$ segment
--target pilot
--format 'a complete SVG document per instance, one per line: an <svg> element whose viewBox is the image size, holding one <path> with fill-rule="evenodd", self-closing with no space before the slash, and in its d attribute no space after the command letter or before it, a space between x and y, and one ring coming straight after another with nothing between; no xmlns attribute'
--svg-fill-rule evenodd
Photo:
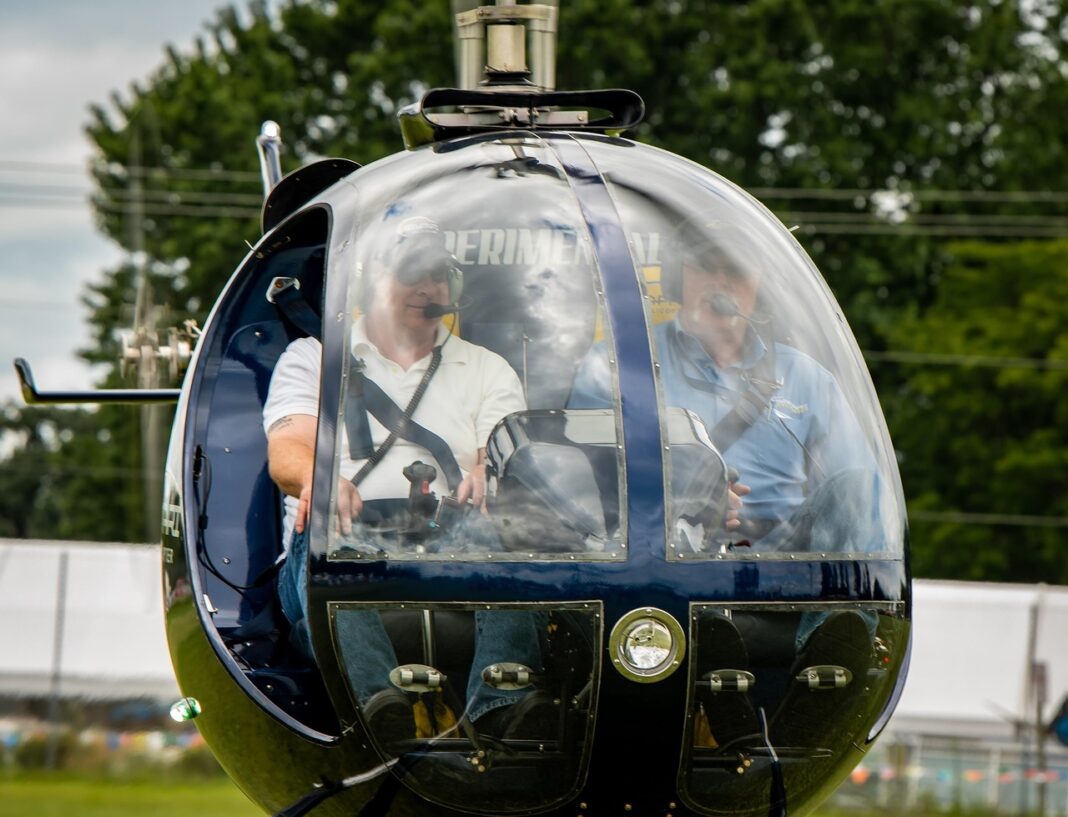
<svg viewBox="0 0 1068 817"><path fill-rule="evenodd" d="M362 424L347 422L341 441L336 507L338 532L350 541L362 539L367 514L409 497L410 484L402 471L416 460L435 466L436 475L427 487L440 495L451 493L446 475L450 467L456 472L455 499L484 511L484 442L499 419L526 406L518 376L501 356L452 334L440 319L457 297L461 273L436 224L425 217L414 217L383 227L385 237L364 275L363 315L353 323L350 346L353 356L351 377L362 376L447 448L437 454L391 433L373 417L366 418L367 450L355 451L349 439ZM306 617L307 530L318 414L321 344L313 338L295 340L277 361L263 415L267 437L270 475L285 494L286 517L284 527L290 553L279 574L280 601L300 647L310 654ZM510 611L476 612L476 651L468 686L466 714L478 730L499 736L521 736L524 727L515 718L537 721L537 705L509 706L539 693L497 690L483 684L480 669L499 662L514 662L541 670L537 620L532 614ZM397 665L393 647L376 612L346 611L337 618L338 638L351 685L373 732L385 746L416 735L409 697L390 684L388 673ZM477 529L480 513L467 514Z"/></svg>

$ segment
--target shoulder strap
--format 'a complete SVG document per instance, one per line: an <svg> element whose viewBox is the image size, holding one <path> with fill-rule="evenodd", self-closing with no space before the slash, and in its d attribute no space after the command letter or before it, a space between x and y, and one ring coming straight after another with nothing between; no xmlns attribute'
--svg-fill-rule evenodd
<svg viewBox="0 0 1068 817"><path fill-rule="evenodd" d="M768 341L765 354L751 372L746 389L737 403L729 413L721 419L709 433L709 437L721 455L745 433L767 407L773 394L779 389L781 384L775 378L775 362L774 341Z"/></svg>
<svg viewBox="0 0 1068 817"><path fill-rule="evenodd" d="M439 436L414 421L412 417L441 361L441 346L436 346L427 370L406 409L402 410L374 381L366 377L362 367L352 367L349 379L349 403L346 409L346 425L349 432L350 455L354 459L367 459L352 481L358 485L383 458L397 438L404 439L426 449L439 464L451 491L455 492L462 479L462 472L448 444ZM391 433L384 443L377 449L367 453L370 440L370 432L366 417L369 412ZM366 433L361 427L361 422L366 428Z"/></svg>

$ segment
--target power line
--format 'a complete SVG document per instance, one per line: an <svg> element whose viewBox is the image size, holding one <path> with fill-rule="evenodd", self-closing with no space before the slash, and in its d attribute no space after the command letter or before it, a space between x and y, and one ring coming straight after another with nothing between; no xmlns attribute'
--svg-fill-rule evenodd
<svg viewBox="0 0 1068 817"><path fill-rule="evenodd" d="M64 200L54 199L35 199L23 200L5 199L0 196L0 207L36 208L55 209L67 209L84 211L88 205L88 199L81 200L75 199Z"/></svg>
<svg viewBox="0 0 1068 817"><path fill-rule="evenodd" d="M909 213L901 223L881 221L877 213L786 210L777 213L784 222L798 224L798 231L807 236L826 235L1039 238L1044 239L1068 236L1068 217L1043 214L1019 215L932 213ZM929 189L896 191L876 188L842 188L838 189L754 187L749 191L759 197L773 199L828 201L855 201L860 198L869 199L879 194L895 193L915 201L1022 203L1068 202L1068 191L976 191ZM256 217L262 198L259 193L230 193L149 189L142 192L144 201L161 205L152 210L152 215L188 217ZM137 178L162 182L172 179L228 181L258 186L260 178L258 173L217 168L176 168L157 166L118 166L112 178ZM100 191L32 183L0 183L0 206L13 204L5 197L12 195L64 197L74 195L80 207L86 198ZM85 171L75 165L2 160L0 171L60 172ZM113 202L130 201L134 193L126 188L104 185L103 191ZM213 204L256 206L257 212L202 208L190 209L189 204ZM93 171L108 176L108 167L99 164ZM39 201L25 200L31 206L40 206Z"/></svg>
<svg viewBox="0 0 1068 817"><path fill-rule="evenodd" d="M879 194L891 194L909 198L915 201L948 201L1005 203L1060 202L1068 203L1068 191L1032 190L1005 191L987 190L955 190L939 188L808 188L751 186L744 188L751 194L759 198L830 200L851 201L861 197L867 198ZM119 175L160 175L181 178L239 179L258 184L262 179L258 172L230 170L222 167L192 168L179 168L163 166L119 166ZM92 159L85 165L34 161L0 160L0 172L63 173L84 173L87 169L106 173L106 165Z"/></svg>
<svg viewBox="0 0 1068 817"><path fill-rule="evenodd" d="M225 218L249 218L258 219L261 215L261 210L257 208L227 207L217 207L190 205L189 206L146 203L141 207L141 212L146 215L169 216L179 216ZM117 204L105 201L98 203L101 209L116 213L124 213L129 208L124 204Z"/></svg>
<svg viewBox="0 0 1068 817"><path fill-rule="evenodd" d="M17 184L0 182L0 194L4 195L65 196L87 196L92 192L89 188L35 183L27 183Z"/></svg>
<svg viewBox="0 0 1068 817"><path fill-rule="evenodd" d="M26 308L41 309L68 310L77 304L62 303L58 302L33 299L9 298L6 297L0 304L0 309L5 309L13 311L18 310L25 310Z"/></svg>
<svg viewBox="0 0 1068 817"><path fill-rule="evenodd" d="M916 510L908 512L909 520L967 525L1049 528L1068 528L1068 517L988 513L976 513L949 511Z"/></svg>
<svg viewBox="0 0 1068 817"><path fill-rule="evenodd" d="M1012 203L1029 203L1034 201L1051 202L1068 202L1068 192L1060 191L982 191L950 190L933 188L903 189L871 188L785 188L751 187L744 189L759 198L830 200L852 201L858 198L867 198L879 194L892 194L918 201L946 201Z"/></svg>
<svg viewBox="0 0 1068 817"><path fill-rule="evenodd" d="M153 205L149 204L142 209L145 214L161 216L177 216L208 219L227 218L233 217L258 219L262 212L258 209L234 207L230 208L218 208L206 206L192 206ZM88 206L88 201L66 200L6 200L0 196L0 207L6 207L84 210ZM128 205L121 204L101 203L101 208L109 212L122 213L128 211Z"/></svg>
<svg viewBox="0 0 1068 817"><path fill-rule="evenodd" d="M257 205L262 204L263 198L262 194L251 194L169 190L163 189L142 189L139 193L125 188L104 187L97 191L84 187L73 187L53 185L17 185L0 182L0 196L23 196L68 198L75 197L79 200L85 200L99 192L103 193L109 200L130 202L149 201L174 204L191 203L216 203Z"/></svg>
<svg viewBox="0 0 1068 817"><path fill-rule="evenodd" d="M807 236L828 235L878 235L904 237L917 236L1051 239L1068 237L1068 225L1045 227L1019 227L1001 224L928 226L922 225L856 224L802 223L795 230ZM213 207L208 205L157 203L145 202L144 211L148 215L212 218L259 218L260 208L240 207L243 198L234 202L234 207ZM36 198L14 199L0 195L0 207L40 207L85 208L89 198ZM130 202L99 200L98 205L110 212L124 212L128 207ZM249 204L259 197L248 196Z"/></svg>
<svg viewBox="0 0 1068 817"><path fill-rule="evenodd" d="M259 205L263 203L263 194L226 193L164 190L150 188L141 190L140 195L127 189L109 187L102 190L109 200L120 202L134 202L141 200L148 202L160 202L176 204L187 203L213 203Z"/></svg>
<svg viewBox="0 0 1068 817"><path fill-rule="evenodd" d="M969 226L928 226L903 224L899 226L889 225L850 225L819 223L800 223L794 231L810 236L821 235L882 235L904 237L916 236L1000 238L1032 238L1037 239L1068 238L1068 228L1052 228L1018 227L994 225Z"/></svg>
<svg viewBox="0 0 1068 817"><path fill-rule="evenodd" d="M1023 226L1044 226L1049 225L1068 228L1068 216L1030 215L1009 215L962 213L944 213L936 214L910 213L898 222L888 222L871 213L830 212L822 211L784 211L778 214L785 220L802 219L832 223L873 223L895 227L914 225L966 224L968 223Z"/></svg>
<svg viewBox="0 0 1068 817"><path fill-rule="evenodd" d="M220 167L194 168L180 168L161 166L128 166L117 164L115 176L163 177L189 179L216 180L226 179L259 183L261 179L259 172L230 170ZM0 173L65 174L73 174L100 173L108 176L108 165L98 161L91 161L83 165L32 161L0 160Z"/></svg>
<svg viewBox="0 0 1068 817"><path fill-rule="evenodd" d="M117 176L131 176L144 178L169 177L180 179L209 180L224 180L241 181L260 184L263 180L259 172L227 170L223 168L176 168L156 166L152 167L144 166L121 166L121 172L112 175ZM90 169L108 175L105 168L92 168Z"/></svg>
<svg viewBox="0 0 1068 817"><path fill-rule="evenodd" d="M67 173L84 173L87 166L75 164L16 160L0 160L0 172L11 172L54 173L60 174Z"/></svg>
<svg viewBox="0 0 1068 817"><path fill-rule="evenodd" d="M1024 369L1054 371L1068 371L1068 360L1035 358L989 356L973 354L946 354L888 350L880 351L862 350L862 354L867 361L920 365L971 367L982 367L1004 369ZM0 309L19 310L27 307L45 309L65 310L71 308L71 304L60 303L38 299L16 298L6 298L0 305Z"/></svg>
<svg viewBox="0 0 1068 817"><path fill-rule="evenodd" d="M1057 371L1068 371L1068 360L1010 357L1002 357L967 354L951 354L923 353L904 351L871 351L865 350L861 352L868 361L923 365L939 365L969 367L973 366L1008 369L1017 368Z"/></svg>

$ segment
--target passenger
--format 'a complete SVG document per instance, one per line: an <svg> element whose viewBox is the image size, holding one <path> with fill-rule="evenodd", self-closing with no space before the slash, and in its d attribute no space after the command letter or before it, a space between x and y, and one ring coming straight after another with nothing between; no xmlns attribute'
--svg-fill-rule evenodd
<svg viewBox="0 0 1068 817"><path fill-rule="evenodd" d="M765 311L760 291L764 270L757 254L746 247L745 237L736 227L685 225L674 244L674 268L665 266L662 286L665 299L681 304L676 317L653 328L665 403L688 410L699 416L727 463L738 475L732 486L732 506L740 510L727 524L741 538L765 550L781 549L842 551L848 541L859 547L855 534L812 525L812 519L795 516L807 501L811 506L821 487L840 475L866 476L869 491L876 468L866 440L834 377L811 357L772 338L771 318ZM599 343L581 362L568 404L572 408L608 407L613 384L606 347ZM856 519L838 520L847 526Z"/></svg>
<svg viewBox="0 0 1068 817"><path fill-rule="evenodd" d="M455 500L483 509L485 496L484 447L490 431L503 416L526 408L519 379L504 358L451 334L439 318L458 296L461 274L437 226L426 218L408 218L390 235L365 271L364 314L353 323L350 346L353 357L350 379L362 373L368 388L376 386L447 449L437 459L429 450L389 431L360 406L358 418L345 418L346 433L339 433L340 474L335 504L339 534L359 543L368 511L380 500L406 507L410 484L402 471L417 460L433 465L437 475L428 488L446 496L455 481ZM270 475L286 495L285 533L290 553L278 576L282 610L293 625L298 643L310 654L307 626L307 537L318 415L321 345L316 339L294 340L277 362L264 412ZM373 731L386 746L416 735L411 703L404 693L392 686L387 675L398 664L391 643L376 612L341 611L336 620L338 639L351 686ZM515 662L541 671L537 619L527 612L476 612L476 653L469 680L466 714L480 732L512 736L523 730L514 717L537 718L530 703L507 711L525 692L496 690L482 683L481 669L497 662ZM367 449L348 438L354 434L366 416Z"/></svg>
<svg viewBox="0 0 1068 817"><path fill-rule="evenodd" d="M681 304L675 318L653 328L664 399L668 406L684 408L698 415L731 470L726 548L750 545L760 551L842 552L878 550L881 546L877 516L878 473L866 439L834 376L807 354L773 339L772 317L760 290L766 271L760 255L745 232L731 225L686 223L679 229L661 277L664 298ZM580 364L568 404L572 409L609 407L613 385L606 347L598 343ZM806 626L797 636L802 644L812 629Z"/></svg>

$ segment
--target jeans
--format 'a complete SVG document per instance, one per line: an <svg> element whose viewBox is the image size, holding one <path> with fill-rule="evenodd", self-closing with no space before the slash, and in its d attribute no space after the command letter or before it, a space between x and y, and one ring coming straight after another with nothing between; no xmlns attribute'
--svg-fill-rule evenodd
<svg viewBox="0 0 1068 817"><path fill-rule="evenodd" d="M887 545L883 523L879 517L878 476L859 469L840 471L821 483L793 512L788 520L781 521L760 535L754 543L754 550L769 552L829 553L869 553L882 551Z"/></svg>
<svg viewBox="0 0 1068 817"><path fill-rule="evenodd" d="M839 472L821 484L794 512L789 520L780 524L755 543L757 550L785 552L836 553L848 552L861 553L878 552L886 547L884 532L878 516L878 477L859 469ZM802 613L795 639L795 645L799 653L816 629L827 619L830 611ZM859 611L871 635L874 639L878 621L877 613L870 611Z"/></svg>
<svg viewBox="0 0 1068 817"><path fill-rule="evenodd" d="M545 630L545 614L510 610L480 610L475 612L475 653L467 684L466 713L469 720L475 721L492 710L515 703L531 690L499 690L484 684L481 674L485 667L499 663L519 663L538 673L543 671L539 634ZM362 707L377 691L392 688L388 673L398 665L395 652L378 613L373 610L340 610L336 617L337 643L355 699ZM279 573L279 593L282 609L293 628L292 641L311 658L312 652L307 623L307 563L308 543L306 530L303 534L294 533L288 556Z"/></svg>

